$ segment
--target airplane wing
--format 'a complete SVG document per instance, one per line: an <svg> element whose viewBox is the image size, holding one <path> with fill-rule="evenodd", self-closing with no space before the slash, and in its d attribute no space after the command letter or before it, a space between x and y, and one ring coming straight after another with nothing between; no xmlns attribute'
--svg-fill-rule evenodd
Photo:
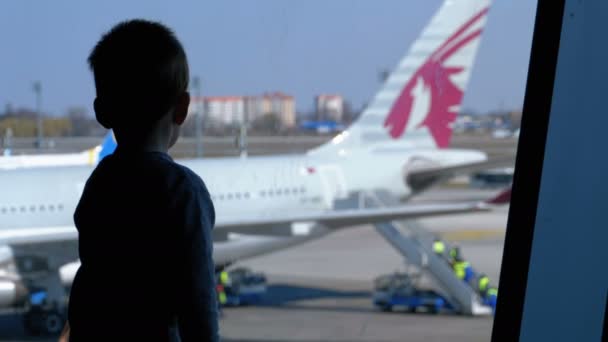
<svg viewBox="0 0 608 342"><path fill-rule="evenodd" d="M249 220L217 220L215 227L218 230L239 231L244 232L266 227L309 222L323 225L334 229L363 224L369 224L397 220L463 213L467 213L491 210L492 206L507 203L510 199L510 188L491 199L481 202L402 205L389 207L346 209L321 212L313 212L305 214L283 215L274 217L260 218ZM73 225L59 226L28 228L4 229L0 230L0 245L9 245L14 246L44 244L77 240L79 234Z"/></svg>
<svg viewBox="0 0 608 342"><path fill-rule="evenodd" d="M449 179L457 175L468 174L477 171L509 166L513 166L515 161L514 156L508 156L480 162L446 167L434 167L415 170L410 171L406 176L406 183L415 191L426 189L432 185Z"/></svg>
<svg viewBox="0 0 608 342"><path fill-rule="evenodd" d="M215 230L227 230L231 231L252 232L259 228L284 225L302 222L314 222L330 228L338 228L361 224L383 222L400 219L418 218L422 217L488 210L489 206L483 203L462 203L458 204L446 204L412 205L396 207L360 209L348 209L323 212L313 212L309 214L286 215L250 220L217 220ZM77 240L78 233L74 226L55 226L51 227L43 227L19 229L0 229L0 245L9 245L13 246L46 244L50 243Z"/></svg>
<svg viewBox="0 0 608 342"><path fill-rule="evenodd" d="M317 212L308 214L284 215L277 217L260 218L253 220L223 220L216 222L216 229L222 229L230 231L238 231L242 232L253 231L257 228L286 225L294 223L314 223L322 225L331 229L335 229L363 224L370 224L395 220L412 219L433 216L467 213L491 210L492 205L507 203L509 198L502 192L497 197L485 202L429 204L411 205L389 207L335 210L324 212Z"/></svg>
<svg viewBox="0 0 608 342"><path fill-rule="evenodd" d="M10 245L14 246L21 245L30 245L42 243L58 242L76 240L78 236L77 231L74 226L58 226L16 229L4 229L0 230L0 245Z"/></svg>

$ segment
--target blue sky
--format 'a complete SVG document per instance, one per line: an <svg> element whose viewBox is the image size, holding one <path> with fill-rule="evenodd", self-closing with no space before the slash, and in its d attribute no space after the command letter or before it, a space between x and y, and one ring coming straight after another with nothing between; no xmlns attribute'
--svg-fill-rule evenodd
<svg viewBox="0 0 608 342"><path fill-rule="evenodd" d="M377 72L383 68L393 68L440 4L442 0L246 0L206 1L115 0L93 1L67 0L40 1L30 0L2 0L0 4L0 41L3 45L0 61L0 112L8 102L14 107L34 107L35 101L31 83L36 79L43 83L43 109L54 114L62 114L69 106L84 106L91 114L94 89L86 61L89 52L103 32L119 21L136 17L159 20L173 28L185 47L193 75L200 75L203 81L203 92L208 95L257 94L266 91L280 90L295 95L299 111L312 109L313 96L319 93L341 93L357 108L370 99L379 86ZM480 111L521 108L523 99L536 6L535 0L495 0L490 11L488 23L464 102L464 108Z"/></svg>

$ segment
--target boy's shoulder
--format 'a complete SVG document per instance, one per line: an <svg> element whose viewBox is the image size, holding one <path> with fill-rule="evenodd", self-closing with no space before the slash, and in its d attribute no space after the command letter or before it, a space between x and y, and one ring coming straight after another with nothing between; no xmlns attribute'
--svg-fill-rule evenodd
<svg viewBox="0 0 608 342"><path fill-rule="evenodd" d="M206 187L201 177L189 168L174 161L168 154L162 153L147 153L147 154L136 156L128 156L112 154L101 160L95 169L91 178L103 177L110 174L121 173L126 169L133 170L145 169L147 175L156 174L155 178L160 177L165 179L164 183L170 186L178 184L181 184L194 190L204 189L206 192ZM134 168L133 165L139 165Z"/></svg>

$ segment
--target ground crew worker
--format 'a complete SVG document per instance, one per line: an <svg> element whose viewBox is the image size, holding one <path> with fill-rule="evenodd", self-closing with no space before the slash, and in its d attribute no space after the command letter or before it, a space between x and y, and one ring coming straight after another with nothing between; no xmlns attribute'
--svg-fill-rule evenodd
<svg viewBox="0 0 608 342"><path fill-rule="evenodd" d="M484 274L481 274L478 280L478 287L479 293L483 296L481 297L485 297L487 292L490 280L488 276Z"/></svg>
<svg viewBox="0 0 608 342"><path fill-rule="evenodd" d="M433 244L433 252L439 256L443 257L445 250L445 246L444 242L440 239L439 238L435 238Z"/></svg>
<svg viewBox="0 0 608 342"><path fill-rule="evenodd" d="M218 284L217 283L216 288L218 299L218 312L220 317L223 317L223 307L226 305L227 301L227 297L224 286L222 284Z"/></svg>
<svg viewBox="0 0 608 342"><path fill-rule="evenodd" d="M451 248L449 252L450 256L452 262L454 262L461 258L460 249L458 246L455 246Z"/></svg>
<svg viewBox="0 0 608 342"><path fill-rule="evenodd" d="M487 291L486 297L486 301L489 306L491 306L495 311L497 300L497 296L498 292L497 288L493 287L489 287Z"/></svg>
<svg viewBox="0 0 608 342"><path fill-rule="evenodd" d="M222 306L223 308L227 303L227 295L226 290L228 289L226 288L230 286L230 278L228 272L224 270L222 270L219 274L219 282L216 287L218 297L218 301L220 308L220 315L224 315L223 314Z"/></svg>
<svg viewBox="0 0 608 342"><path fill-rule="evenodd" d="M220 282L224 287L230 286L231 281L230 278L229 273L226 271L224 270L220 272Z"/></svg>
<svg viewBox="0 0 608 342"><path fill-rule="evenodd" d="M470 263L461 259L456 259L456 260L453 264L453 268L457 278L467 282L469 281L472 275L472 269Z"/></svg>

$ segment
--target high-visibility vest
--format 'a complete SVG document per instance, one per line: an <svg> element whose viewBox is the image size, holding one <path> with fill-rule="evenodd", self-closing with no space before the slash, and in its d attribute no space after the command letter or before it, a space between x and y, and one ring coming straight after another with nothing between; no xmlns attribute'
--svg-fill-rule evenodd
<svg viewBox="0 0 608 342"><path fill-rule="evenodd" d="M225 305L227 302L227 297L225 292L223 291L218 293L218 298L219 302L221 305Z"/></svg>
<svg viewBox="0 0 608 342"><path fill-rule="evenodd" d="M487 290L489 283L489 277L485 276L484 276L480 278L478 284L479 291L483 292Z"/></svg>
<svg viewBox="0 0 608 342"><path fill-rule="evenodd" d="M433 251L437 254L443 254L445 250L445 244L441 241L435 241L433 244Z"/></svg>
<svg viewBox="0 0 608 342"><path fill-rule="evenodd" d="M221 284L217 284L216 287L218 298L219 303L222 305L226 304L227 300L227 298L225 290L223 285Z"/></svg>
<svg viewBox="0 0 608 342"><path fill-rule="evenodd" d="M456 259L459 255L459 248L457 247L453 247L455 248L450 249L449 253L451 258L454 259Z"/></svg>
<svg viewBox="0 0 608 342"><path fill-rule="evenodd" d="M492 287L493 288L488 289L487 294L489 296L497 296L498 292L498 290L497 289Z"/></svg>
<svg viewBox="0 0 608 342"><path fill-rule="evenodd" d="M458 261L456 262L455 262L453 267L456 275L458 279L460 279L464 280L466 275L466 268L470 266L470 264L468 262L464 261Z"/></svg>
<svg viewBox="0 0 608 342"><path fill-rule="evenodd" d="M220 283L224 285L225 285L229 284L230 280L230 278L228 272L224 271L223 270L220 274Z"/></svg>

